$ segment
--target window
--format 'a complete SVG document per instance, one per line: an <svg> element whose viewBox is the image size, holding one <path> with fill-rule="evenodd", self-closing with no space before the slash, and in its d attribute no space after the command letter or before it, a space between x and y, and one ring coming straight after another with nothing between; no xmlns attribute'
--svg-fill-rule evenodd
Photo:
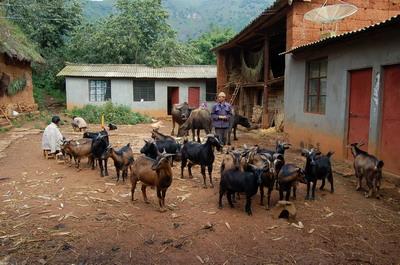
<svg viewBox="0 0 400 265"><path fill-rule="evenodd" d="M319 60L312 61L308 63L307 76L306 99L306 104L305 108L306 112L315 113L325 114L326 97L327 83L327 58Z"/></svg>
<svg viewBox="0 0 400 265"><path fill-rule="evenodd" d="M154 81L140 80L137 80L133 81L133 100L136 101L155 101L155 83Z"/></svg>
<svg viewBox="0 0 400 265"><path fill-rule="evenodd" d="M215 101L216 97L216 80L214 79L207 79L206 82L206 101Z"/></svg>
<svg viewBox="0 0 400 265"><path fill-rule="evenodd" d="M103 102L111 99L111 80L89 80L89 101L92 102Z"/></svg>

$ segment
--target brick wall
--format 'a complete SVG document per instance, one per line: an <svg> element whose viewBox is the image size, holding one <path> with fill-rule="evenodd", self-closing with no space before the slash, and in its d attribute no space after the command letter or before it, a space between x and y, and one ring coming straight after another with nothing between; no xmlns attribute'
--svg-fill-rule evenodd
<svg viewBox="0 0 400 265"><path fill-rule="evenodd" d="M345 3L353 4L360 9L354 14L338 23L338 29L337 34L361 28L384 20L400 13L400 0L349 0ZM303 17L305 13L317 7L321 7L325 0L312 0L309 2L295 1L287 16L287 49L314 41L320 39L322 26L319 24L307 21ZM340 3L340 1L334 0L328 0L326 4L335 4Z"/></svg>

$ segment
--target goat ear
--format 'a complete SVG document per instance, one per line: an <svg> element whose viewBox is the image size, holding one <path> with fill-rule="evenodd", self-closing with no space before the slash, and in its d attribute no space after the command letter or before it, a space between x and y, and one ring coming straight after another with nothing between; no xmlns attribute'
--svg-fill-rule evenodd
<svg viewBox="0 0 400 265"><path fill-rule="evenodd" d="M145 139L143 139L146 144L148 144L148 141Z"/></svg>
<svg viewBox="0 0 400 265"><path fill-rule="evenodd" d="M309 155L310 151L306 149L302 149L301 154L302 156L307 157Z"/></svg>

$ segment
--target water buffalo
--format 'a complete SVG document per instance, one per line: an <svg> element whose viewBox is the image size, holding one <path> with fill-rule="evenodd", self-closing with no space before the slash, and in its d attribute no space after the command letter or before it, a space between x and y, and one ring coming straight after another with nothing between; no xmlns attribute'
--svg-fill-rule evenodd
<svg viewBox="0 0 400 265"><path fill-rule="evenodd" d="M188 131L192 130L193 141L195 141L195 131L197 128L197 141L200 142L200 129L204 129L207 135L211 133L212 125L212 121L210 112L206 109L196 109L191 112L191 113L188 119L179 127L178 134L177 136L180 137L187 135Z"/></svg>
<svg viewBox="0 0 400 265"><path fill-rule="evenodd" d="M171 111L172 119L172 126L173 126L172 130L171 135L174 135L175 123L176 122L180 126L187 120L190 115L192 108L190 108L187 102L185 102L181 104L174 104L173 107Z"/></svg>

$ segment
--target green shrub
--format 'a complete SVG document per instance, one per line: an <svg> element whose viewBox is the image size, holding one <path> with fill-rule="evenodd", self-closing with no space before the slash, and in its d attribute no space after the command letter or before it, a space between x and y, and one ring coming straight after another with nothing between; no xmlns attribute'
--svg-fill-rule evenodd
<svg viewBox="0 0 400 265"><path fill-rule="evenodd" d="M106 104L100 106L90 105L86 105L82 108L75 108L67 113L73 116L79 116L83 118L88 122L97 124L101 123L101 116L104 115L104 119L106 124L110 123L119 124L127 124L134 125L140 123L148 123L151 121L150 117L141 114L136 112L132 112L128 106L114 104L108 101Z"/></svg>
<svg viewBox="0 0 400 265"><path fill-rule="evenodd" d="M20 78L13 80L10 84L7 89L7 94L11 96L12 96L23 90L24 90L25 86L26 88L27 80L24 78Z"/></svg>

